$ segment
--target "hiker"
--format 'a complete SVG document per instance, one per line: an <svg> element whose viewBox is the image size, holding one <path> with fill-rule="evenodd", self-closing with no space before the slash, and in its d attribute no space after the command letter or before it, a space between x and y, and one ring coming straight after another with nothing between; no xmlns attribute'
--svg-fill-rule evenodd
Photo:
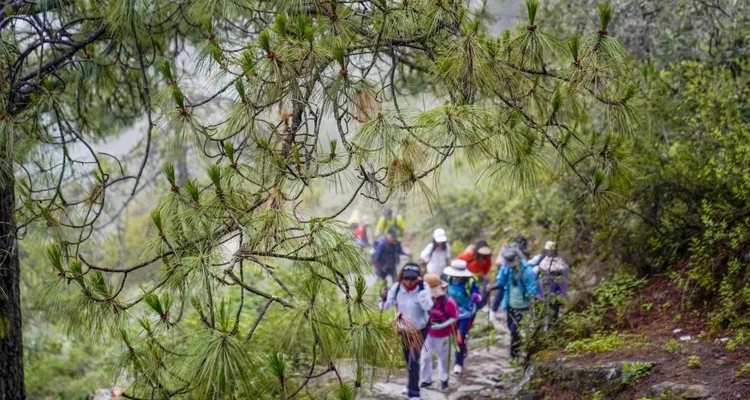
<svg viewBox="0 0 750 400"><path fill-rule="evenodd" d="M389 232L393 230L395 238L400 241L403 235L405 228L405 223L401 215L394 216L391 208L386 208L376 224L376 228L375 233L376 237Z"/></svg>
<svg viewBox="0 0 750 400"><path fill-rule="evenodd" d="M477 306L477 310L482 309L485 305L488 299L488 285L490 280L488 275L492 267L492 252L486 241L480 239L476 244L468 246L466 250L456 258L466 261L468 270L474 274L478 281L478 285L482 295L482 301Z"/></svg>
<svg viewBox="0 0 750 400"><path fill-rule="evenodd" d="M353 230L355 241L357 245L363 248L369 247L370 245L367 233L367 229L369 225L369 220L365 217L363 217L356 226Z"/></svg>
<svg viewBox="0 0 750 400"><path fill-rule="evenodd" d="M477 309L477 304L482 301L482 297L477 279L472 272L468 270L466 261L460 259L456 259L451 262L451 265L444 270L444 274L450 277L447 293L456 303L458 307L458 320L455 327L457 349L456 354L453 371L454 374L460 374L463 369L464 360L466 359L468 350L467 345L469 332L472 326Z"/></svg>
<svg viewBox="0 0 750 400"><path fill-rule="evenodd" d="M504 266L511 267L517 257L520 257L522 261L526 261L526 256L525 251L527 247L527 241L525 237L521 235L519 235L505 243L498 253L496 260L496 262L498 273ZM496 317L504 315L502 314L497 314L502 302L503 296L503 290L496 285L493 285L493 290L497 290L492 300L489 311L491 319L499 319ZM537 256L527 263L529 266L536 265L532 262L538 262L541 257Z"/></svg>
<svg viewBox="0 0 750 400"><path fill-rule="evenodd" d="M567 295L567 284L569 265L557 254L556 247L556 243L552 241L547 241L544 246L540 259L532 269L537 277L537 298L544 301L547 308L547 312L544 325L546 331L555 323L559 316L559 311L562 304Z"/></svg>
<svg viewBox="0 0 750 400"><path fill-rule="evenodd" d="M439 277L443 275L444 268L448 266L450 257L450 245L445 230L441 228L434 229L433 239L423 250L420 255L420 259L425 265L425 272L437 275Z"/></svg>
<svg viewBox="0 0 750 400"><path fill-rule="evenodd" d="M410 399L420 399L420 355L428 331L429 313L433 306L433 301L430 290L425 290L425 284L419 280L420 274L419 265L412 263L407 263L399 273L399 280L387 291L385 287L380 291L381 299L381 309L385 310L391 307L395 307L397 312L396 325L402 340L403 354L408 368L408 384L404 391Z"/></svg>
<svg viewBox="0 0 750 400"><path fill-rule="evenodd" d="M516 359L520 350L521 340L519 328L524 313L528 310L537 291L535 275L532 269L521 257L522 251L516 247L515 257L508 252L506 255L510 262L507 263L501 267L497 277L497 287L502 298L502 308L506 313L507 325L511 335L510 355L511 359Z"/></svg>
<svg viewBox="0 0 750 400"><path fill-rule="evenodd" d="M432 355L434 351L437 355L438 369L438 375L440 382L440 390L448 390L449 370L448 360L449 352L449 338L458 319L458 308L456 302L446 294L447 283L441 280L438 274L428 273L423 278L424 282L428 287L434 303L433 307L429 312L430 321L427 337L420 357L421 375L421 388L430 388L432 384L432 372L433 368Z"/></svg>
<svg viewBox="0 0 750 400"><path fill-rule="evenodd" d="M388 233L374 244L371 261L375 273L379 279L385 282L389 276L392 283L396 282L397 268L403 251L400 242L395 237L393 233Z"/></svg>

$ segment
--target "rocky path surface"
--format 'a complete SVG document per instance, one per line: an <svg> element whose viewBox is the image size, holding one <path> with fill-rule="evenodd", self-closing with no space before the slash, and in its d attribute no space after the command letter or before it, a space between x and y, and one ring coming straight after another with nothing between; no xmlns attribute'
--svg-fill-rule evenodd
<svg viewBox="0 0 750 400"><path fill-rule="evenodd" d="M450 389L444 392L436 389L423 389L421 393L421 400L453 400L502 399L505 387L509 384L502 377L514 371L510 364L508 353L509 334L504 324L494 321L488 326L488 313L480 312L474 325L469 343L469 356L465 363L463 373L459 376L451 374L449 383ZM365 398L377 400L396 399L405 399L402 390L406 384L406 370L398 370L369 387ZM439 381L435 377L433 387Z"/></svg>

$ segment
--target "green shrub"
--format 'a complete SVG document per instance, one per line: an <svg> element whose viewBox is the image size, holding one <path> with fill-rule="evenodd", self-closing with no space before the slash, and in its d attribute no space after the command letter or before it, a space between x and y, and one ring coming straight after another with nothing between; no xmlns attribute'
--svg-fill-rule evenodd
<svg viewBox="0 0 750 400"><path fill-rule="evenodd" d="M690 355L688 358L688 367L692 369L696 369L701 367L701 360L699 356L697 355Z"/></svg>
<svg viewBox="0 0 750 400"><path fill-rule="evenodd" d="M615 329L624 325L624 316L633 304L633 295L636 289L642 286L645 281L629 277L619 277L609 281L605 281L594 290L592 303L584 310L580 312L570 312L565 314L560 323L560 328L565 336L570 339L585 338L597 331Z"/></svg>
<svg viewBox="0 0 750 400"><path fill-rule="evenodd" d="M627 386L633 384L650 375L653 368L653 364L648 362L633 362L629 363L623 363L622 380Z"/></svg>
<svg viewBox="0 0 750 400"><path fill-rule="evenodd" d="M666 342L664 346L664 350L672 354L676 354L682 351L683 347L684 346L675 339L671 339Z"/></svg>
<svg viewBox="0 0 750 400"><path fill-rule="evenodd" d="M738 378L750 378L750 363L743 363L740 367L736 374L737 379Z"/></svg>

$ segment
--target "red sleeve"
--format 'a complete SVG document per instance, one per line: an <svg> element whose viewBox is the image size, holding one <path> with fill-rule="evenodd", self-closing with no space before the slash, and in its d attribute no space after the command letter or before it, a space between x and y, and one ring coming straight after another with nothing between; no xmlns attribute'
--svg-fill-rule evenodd
<svg viewBox="0 0 750 400"><path fill-rule="evenodd" d="M473 251L465 251L457 256L457 259L460 259L467 262L467 264L470 263L473 258Z"/></svg>
<svg viewBox="0 0 750 400"><path fill-rule="evenodd" d="M458 308L456 303L454 299L448 297L448 300L445 307L445 311L448 317L458 319Z"/></svg>

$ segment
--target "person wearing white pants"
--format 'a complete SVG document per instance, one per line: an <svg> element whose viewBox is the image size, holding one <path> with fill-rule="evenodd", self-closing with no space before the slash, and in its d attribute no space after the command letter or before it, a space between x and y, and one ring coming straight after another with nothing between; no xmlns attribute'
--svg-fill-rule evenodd
<svg viewBox="0 0 750 400"><path fill-rule="evenodd" d="M454 300L446 295L445 290L446 283L441 281L437 274L425 274L424 281L429 287L434 304L429 313L429 327L426 339L420 357L420 388L430 388L432 384L433 363L432 358L433 353L437 353L438 363L438 374L441 390L448 390L448 375L449 338L453 330L453 326L458 318L458 307Z"/></svg>

